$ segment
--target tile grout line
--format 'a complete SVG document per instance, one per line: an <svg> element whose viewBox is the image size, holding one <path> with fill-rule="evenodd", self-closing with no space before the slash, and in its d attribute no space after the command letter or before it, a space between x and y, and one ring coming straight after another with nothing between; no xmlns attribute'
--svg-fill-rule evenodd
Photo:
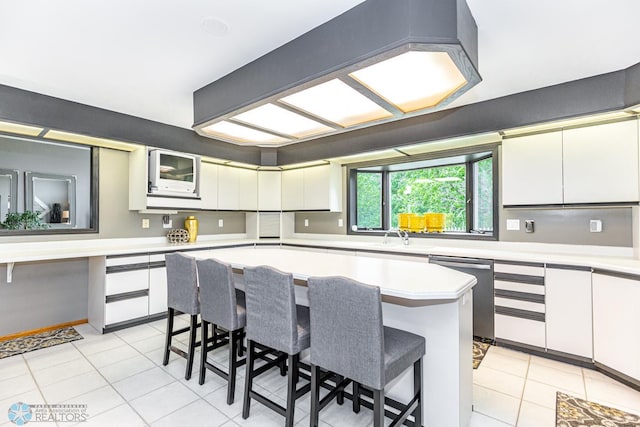
<svg viewBox="0 0 640 427"><path fill-rule="evenodd" d="M140 418L144 422L145 426L151 426L147 422L130 403L129 400L124 397L113 385L99 370L87 357L81 350L76 347L76 348L99 375L103 378L112 390L121 397L124 401ZM96 415L103 414L115 408L110 409ZM128 345L128 342L124 342ZM122 405L118 405L117 407Z"/></svg>
<svg viewBox="0 0 640 427"><path fill-rule="evenodd" d="M526 389L528 377L529 372L531 364L531 356L529 355L527 359L527 368L524 377L524 383L522 391L520 398L520 403L518 409L518 415L517 413L516 421L514 427L516 427L518 424L521 415L523 403L525 402L524 398L524 394Z"/></svg>

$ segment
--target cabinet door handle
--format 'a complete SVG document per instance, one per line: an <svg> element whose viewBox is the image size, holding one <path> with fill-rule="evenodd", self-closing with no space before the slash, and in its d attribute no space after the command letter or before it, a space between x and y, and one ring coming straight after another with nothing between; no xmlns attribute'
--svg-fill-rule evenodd
<svg viewBox="0 0 640 427"><path fill-rule="evenodd" d="M429 263L449 267L454 267L470 269L483 270L490 270L492 266L483 264L471 264L459 262L441 261L433 261Z"/></svg>

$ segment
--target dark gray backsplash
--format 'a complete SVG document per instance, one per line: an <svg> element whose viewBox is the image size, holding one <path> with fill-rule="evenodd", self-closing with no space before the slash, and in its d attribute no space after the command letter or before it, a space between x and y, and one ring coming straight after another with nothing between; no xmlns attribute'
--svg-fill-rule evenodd
<svg viewBox="0 0 640 427"><path fill-rule="evenodd" d="M574 208L540 209L503 209L500 221L500 241L570 244L627 247L633 247L633 236L632 207L618 207L616 208ZM520 231L507 231L506 227L507 219L520 219ZM588 231L590 220L602 220L602 232L596 233ZM534 220L534 233L525 232L525 220Z"/></svg>

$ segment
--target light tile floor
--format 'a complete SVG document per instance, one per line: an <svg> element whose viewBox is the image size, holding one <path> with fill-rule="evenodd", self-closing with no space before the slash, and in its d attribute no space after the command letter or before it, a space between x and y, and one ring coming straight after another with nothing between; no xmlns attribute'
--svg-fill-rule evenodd
<svg viewBox="0 0 640 427"><path fill-rule="evenodd" d="M87 324L75 327L85 339L0 360L0 427L14 426L4 414L11 404L18 401L46 404L67 403L86 404L90 419L83 426L250 426L266 427L283 425L283 418L254 401L249 419L241 418L244 369L239 370L235 403L230 406L226 404L226 386L223 380L208 371L204 385L198 385L198 367L196 362L191 380L184 381L185 360L172 354L169 365L162 367L165 321L159 321L102 336ZM474 373L474 410L469 427L555 427L555 392L559 391L635 413L640 413L640 393L629 388L597 372L498 347L491 347L480 366ZM370 425L370 413L365 407L358 416L350 411L350 405L339 406L334 403L321 412L321 427L349 427ZM256 387L262 393L284 404L286 381L276 370L256 380ZM296 406L296 425L305 426L309 425L309 397L305 396ZM211 355L211 360L224 366L226 351L222 348ZM31 421L28 426L54 426L54 422L38 423ZM175 327L186 326L187 322L180 318ZM176 338L184 344L187 334ZM71 426L69 422L59 422L59 426Z"/></svg>

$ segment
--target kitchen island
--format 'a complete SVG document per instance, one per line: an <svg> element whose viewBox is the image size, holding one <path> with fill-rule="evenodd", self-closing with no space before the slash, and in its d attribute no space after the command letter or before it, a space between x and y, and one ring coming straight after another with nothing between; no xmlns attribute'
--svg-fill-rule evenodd
<svg viewBox="0 0 640 427"><path fill-rule="evenodd" d="M215 258L228 263L238 270L246 266L266 265L291 273L299 287L295 290L298 304L308 304L304 285L309 277L336 275L348 277L361 282L380 287L383 301L384 323L389 326L409 331L424 336L426 340L423 383L424 397L424 425L431 427L467 427L472 410L472 288L476 282L475 277L436 265L400 260L389 260L258 246L253 247L218 249L196 253L197 258ZM409 370L388 385L386 391L389 396L402 402L410 401L412 388L412 374Z"/></svg>

